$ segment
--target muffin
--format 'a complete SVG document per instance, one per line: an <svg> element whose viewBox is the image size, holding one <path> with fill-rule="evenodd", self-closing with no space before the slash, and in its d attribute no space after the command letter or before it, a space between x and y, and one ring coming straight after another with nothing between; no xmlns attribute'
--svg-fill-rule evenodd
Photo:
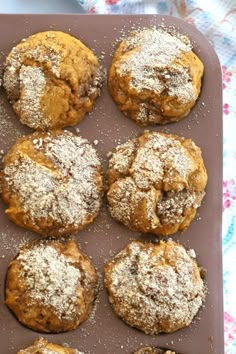
<svg viewBox="0 0 236 354"><path fill-rule="evenodd" d="M75 241L71 240L66 241L46 240L23 246L18 255L9 265L6 280L6 296L5 303L13 312L19 321L26 326L36 331L48 333L56 333L69 331L78 327L81 323L87 319L91 311L95 298L97 287L97 276L95 268L89 258L83 254Z"/></svg>
<svg viewBox="0 0 236 354"><path fill-rule="evenodd" d="M25 349L23 349L17 352L17 354L66 354L84 354L78 350L51 343L50 343L45 339L41 338L37 340L36 340L33 345Z"/></svg>
<svg viewBox="0 0 236 354"><path fill-rule="evenodd" d="M193 250L189 252L181 245L171 240L166 242L162 241L159 243L145 243L138 241L134 241L129 244L109 262L106 264L104 272L104 282L108 293L109 301L116 315L118 316L129 325L151 335L162 333L170 333L190 325L202 305L205 298L206 288L201 276L201 271L195 259L195 254Z"/></svg>
<svg viewBox="0 0 236 354"><path fill-rule="evenodd" d="M3 85L15 112L22 123L36 130L44 130L74 126L82 120L86 112L90 112L94 104L95 100L100 93L101 86L104 79L104 73L95 54L79 40L68 34L58 31L47 31L35 34L23 40L13 48L6 58Z"/></svg>
<svg viewBox="0 0 236 354"><path fill-rule="evenodd" d="M108 82L110 93L120 110L127 116L131 118L137 123L142 126L175 122L186 116L194 105L200 93L201 87L201 80L204 69L203 62L193 53L189 39L185 36L181 35L172 29L161 27L154 27L137 30L129 34L129 36L122 41L116 51L109 71Z"/></svg>
<svg viewBox="0 0 236 354"><path fill-rule="evenodd" d="M207 176L200 150L191 139L187 139L171 134L166 134L158 132L144 132L140 137L130 140L125 143L118 146L112 154L109 162L108 177L108 191L107 196L109 209L113 218L127 226L133 230L148 233L152 233L164 236L172 234L178 231L183 231L188 227L195 216L197 209L200 205L205 193L204 191L207 181Z"/></svg>
<svg viewBox="0 0 236 354"><path fill-rule="evenodd" d="M133 353L136 354L179 354L171 350L158 348L152 347L143 347Z"/></svg>
<svg viewBox="0 0 236 354"><path fill-rule="evenodd" d="M2 197L7 205L6 214L15 224L46 236L54 236L67 235L80 230L93 221L100 209L103 191L103 185L101 171L101 164L95 150L86 139L67 131L54 131L52 132L36 132L31 135L20 138L4 157L3 161L4 167L1 175Z"/></svg>

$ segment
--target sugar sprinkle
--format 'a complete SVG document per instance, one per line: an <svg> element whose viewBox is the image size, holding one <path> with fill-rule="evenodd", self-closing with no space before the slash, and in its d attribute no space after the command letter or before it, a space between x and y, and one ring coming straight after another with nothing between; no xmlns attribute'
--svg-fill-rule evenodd
<svg viewBox="0 0 236 354"><path fill-rule="evenodd" d="M163 326L166 327L166 322L170 331L189 325L203 303L205 297L206 291L204 283L200 276L200 272L195 261L190 257L185 249L180 245L170 240L165 243L155 244L149 243L145 244L138 241L133 241L110 262L106 268L105 277L109 288L110 300L116 311L123 319L133 326L144 329L145 333L150 334L162 332Z"/></svg>
<svg viewBox="0 0 236 354"><path fill-rule="evenodd" d="M17 158L10 164L5 166L4 171L4 177L8 187L12 192L12 194L17 193L23 209L29 216L34 224L43 218L51 218L57 223L63 226L71 225L80 226L86 223L87 219L92 217L98 212L101 202L101 183L97 180L101 165L94 148L89 144L87 140L68 132L55 136L47 135L43 138L38 137L32 140L36 155L43 152L48 162L53 163L53 167L45 166L34 160L24 152L19 151Z"/></svg>

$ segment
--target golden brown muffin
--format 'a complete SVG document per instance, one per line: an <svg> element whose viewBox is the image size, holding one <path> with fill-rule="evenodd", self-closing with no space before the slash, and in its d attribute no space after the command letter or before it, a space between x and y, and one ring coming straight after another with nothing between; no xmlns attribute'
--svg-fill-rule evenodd
<svg viewBox="0 0 236 354"><path fill-rule="evenodd" d="M134 120L140 125L144 126L149 125L170 123L181 119L186 116L194 105L199 95L201 87L201 80L204 68L200 59L192 52L192 48L188 38L164 27L154 28L146 28L132 32L130 35L121 42L115 54L109 71L108 82L111 95L121 111L126 115Z"/></svg>
<svg viewBox="0 0 236 354"><path fill-rule="evenodd" d="M89 258L81 253L81 251L76 242L72 240L66 241L47 240L32 244L27 245L22 248L18 256L10 263L7 274L6 283L6 298L5 303L14 313L19 321L26 326L36 331L42 332L55 333L63 332L73 330L88 318L95 298L97 287L97 277L95 268Z"/></svg>
<svg viewBox="0 0 236 354"><path fill-rule="evenodd" d="M100 89L104 78L104 74L97 58L91 50L84 45L81 41L70 35L59 31L47 31L35 34L23 40L13 48L6 59L3 83L14 110L21 122L34 129L41 130L46 130L54 128L61 128L75 125L81 121L86 112L91 111L95 100L100 93Z"/></svg>
<svg viewBox="0 0 236 354"><path fill-rule="evenodd" d="M159 244L155 243L145 243L138 241L133 241L114 257L114 259L107 263L105 267L105 277L104 282L108 292L109 300L115 313L124 321L131 326L151 335L164 332L168 333L176 331L184 327L189 326L202 305L205 298L206 289L198 266L196 260L191 256L195 256L193 249L189 252L185 250L183 246L170 240L166 242L162 241Z"/></svg>
<svg viewBox="0 0 236 354"><path fill-rule="evenodd" d="M46 133L39 132L20 138L5 156L3 161L4 165L1 181L2 187L2 196L8 207L5 212L9 218L18 225L46 236L57 236L70 234L83 228L94 220L100 210L103 188L102 184L101 165L95 150L86 139L67 131L55 131Z"/></svg>
<svg viewBox="0 0 236 354"><path fill-rule="evenodd" d="M25 349L23 349L17 352L17 354L85 354L75 349L70 348L48 342L46 339L41 338L37 340L36 340L33 345Z"/></svg>
<svg viewBox="0 0 236 354"><path fill-rule="evenodd" d="M152 347L143 347L133 353L136 354L179 354L171 350L158 348Z"/></svg>
<svg viewBox="0 0 236 354"><path fill-rule="evenodd" d="M189 225L195 216L197 209L200 205L205 193L204 191L207 181L207 176L200 150L191 139L182 138L175 135L156 132L144 132L144 134L121 145L116 148L110 159L108 174L108 181L109 187L107 195L110 212L113 218L134 230L146 233L152 233L164 236L185 230Z"/></svg>

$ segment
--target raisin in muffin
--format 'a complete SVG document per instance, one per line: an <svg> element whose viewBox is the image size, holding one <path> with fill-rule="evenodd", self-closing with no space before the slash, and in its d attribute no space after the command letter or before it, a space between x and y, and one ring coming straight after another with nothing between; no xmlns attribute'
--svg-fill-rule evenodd
<svg viewBox="0 0 236 354"><path fill-rule="evenodd" d="M136 354L179 354L171 350L159 348L151 347L143 347L133 353Z"/></svg>
<svg viewBox="0 0 236 354"><path fill-rule="evenodd" d="M3 85L15 112L22 123L34 129L41 130L46 130L54 128L61 128L75 125L81 121L85 114L91 110L97 97L100 93L100 89L104 78L104 73L95 54L79 40L68 34L58 31L48 31L35 34L23 40L12 49L6 59L5 66L5 71L3 79Z"/></svg>
<svg viewBox="0 0 236 354"><path fill-rule="evenodd" d="M47 236L57 236L70 234L82 229L86 225L92 222L100 210L103 188L101 169L101 165L95 150L86 139L67 131L54 131L46 133L39 132L20 138L5 156L3 160L4 166L1 176L2 196L8 207L5 212L9 218L18 225Z"/></svg>
<svg viewBox="0 0 236 354"><path fill-rule="evenodd" d="M118 146L112 154L109 162L108 177L108 184L109 186L107 195L110 212L113 218L134 230L146 233L152 233L165 236L187 228L195 216L197 209L200 205L205 193L204 191L207 181L207 176L200 150L191 139L182 138L175 135L156 132L145 132L140 137L130 140L125 143Z"/></svg>
<svg viewBox="0 0 236 354"><path fill-rule="evenodd" d="M134 241L129 244L110 261L105 265L105 286L108 292L109 300L116 315L128 324L148 334L169 333L176 331L184 327L189 326L202 305L205 298L206 288L201 276L201 270L192 256L195 256L194 251L188 252L182 245L170 240L166 242L162 241L158 244L152 243L145 243L138 241Z"/></svg>
<svg viewBox="0 0 236 354"><path fill-rule="evenodd" d="M17 354L85 354L75 349L51 343L46 340L46 339L41 338L37 340L36 340L33 345L25 349L23 349L17 352Z"/></svg>
<svg viewBox="0 0 236 354"><path fill-rule="evenodd" d="M96 293L97 287L97 276L95 268L89 258L83 254L75 241L71 240L66 241L46 240L27 245L23 247L17 257L10 263L7 274L6 283L6 298L5 303L13 312L21 323L35 331L53 333L69 331L74 329L87 319L92 308Z"/></svg>
<svg viewBox="0 0 236 354"><path fill-rule="evenodd" d="M201 87L201 80L204 68L203 64L196 54L193 53L191 44L188 38L173 31L160 27L154 28L146 28L132 32L129 36L122 41L116 51L109 71L108 82L110 92L119 109L126 115L134 120L140 125L144 126L149 125L170 123L181 119L186 116L194 105L199 95Z"/></svg>

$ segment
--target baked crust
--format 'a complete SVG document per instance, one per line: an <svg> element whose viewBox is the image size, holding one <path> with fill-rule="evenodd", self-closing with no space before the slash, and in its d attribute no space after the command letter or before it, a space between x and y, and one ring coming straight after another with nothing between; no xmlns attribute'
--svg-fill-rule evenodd
<svg viewBox="0 0 236 354"><path fill-rule="evenodd" d="M104 280L105 286L108 292L109 301L116 315L131 326L151 335L161 333L170 333L190 325L202 305L205 298L206 290L204 283L201 277L201 268L199 268L195 259L195 254L193 250L189 252L185 250L183 246L170 240L166 242L162 241L159 243L145 243L138 241L134 241L129 244L110 261L106 265L104 271L105 275Z"/></svg>
<svg viewBox="0 0 236 354"><path fill-rule="evenodd" d="M30 328L36 331L48 333L56 333L69 331L78 327L81 323L87 319L91 311L95 297L97 288L97 276L95 268L89 258L83 254L76 242L72 240L67 241L45 240L24 246L17 257L9 264L6 280L6 296L5 303L13 312L21 323Z"/></svg>
<svg viewBox="0 0 236 354"><path fill-rule="evenodd" d="M159 348L153 347L143 347L134 352L134 354L179 354L171 350Z"/></svg>
<svg viewBox="0 0 236 354"><path fill-rule="evenodd" d="M78 39L68 34L58 31L48 31L35 34L23 40L12 49L6 59L3 81L3 85L15 112L22 123L34 129L40 130L57 129L78 124L83 118L86 112L90 112L98 95L99 96L101 87L104 80L104 73L95 54Z"/></svg>
<svg viewBox="0 0 236 354"><path fill-rule="evenodd" d="M120 110L126 115L142 126L175 122L185 117L194 105L200 93L201 87L201 80L204 68L203 64L196 54L192 52L189 40L186 36L181 35L170 29L161 27L157 27L141 29L133 32L120 43L116 51L109 71L108 82L110 93Z"/></svg>
<svg viewBox="0 0 236 354"><path fill-rule="evenodd" d="M20 138L5 156L3 160L4 166L1 181L3 199L8 206L5 212L10 219L19 226L29 229L45 236L58 236L71 234L80 230L93 221L100 209L103 191L103 184L101 172L101 164L94 149L86 139L67 131L55 131L46 133L39 132Z"/></svg>
<svg viewBox="0 0 236 354"><path fill-rule="evenodd" d="M21 350L16 353L19 354L44 354L48 353L59 354L85 354L75 349L48 342L46 339L41 338L37 340L36 340L33 345L27 348Z"/></svg>
<svg viewBox="0 0 236 354"><path fill-rule="evenodd" d="M109 161L108 178L108 191L107 196L109 209L113 218L127 226L133 230L148 233L152 233L164 236L172 234L178 231L182 231L186 229L194 218L204 196L204 191L207 181L207 175L202 157L200 148L196 146L191 139L187 139L171 134L167 134L156 132L145 132L140 136L118 146L113 153Z"/></svg>

